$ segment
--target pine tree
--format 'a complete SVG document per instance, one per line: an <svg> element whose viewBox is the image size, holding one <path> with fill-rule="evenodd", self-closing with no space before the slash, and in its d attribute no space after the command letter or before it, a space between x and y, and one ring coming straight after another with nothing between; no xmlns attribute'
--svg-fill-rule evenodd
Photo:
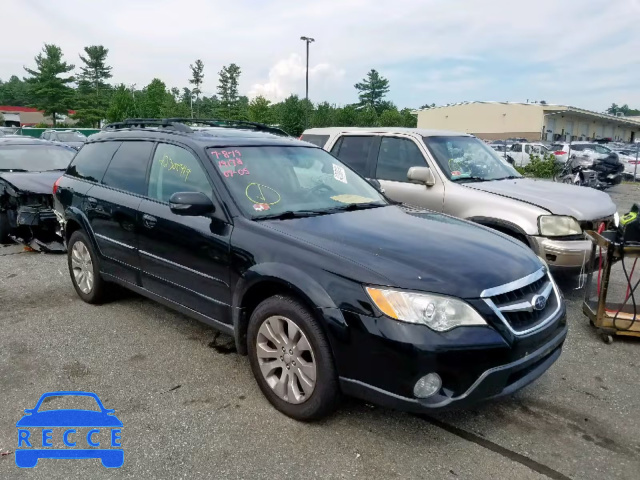
<svg viewBox="0 0 640 480"><path fill-rule="evenodd" d="M73 76L61 76L73 70L76 67L62 60L63 55L60 47L52 44L45 44L42 51L35 57L36 69L24 68L31 76L27 81L31 87L30 92L33 99L32 106L44 111L45 115L51 115L55 127L57 114L67 114L72 105L73 99L73 89L67 85L75 81Z"/></svg>
<svg viewBox="0 0 640 480"><path fill-rule="evenodd" d="M84 49L86 56L79 55L83 64L80 68L81 73L78 76L77 103L76 113L73 118L83 123L87 123L94 127L99 125L106 115L106 111L109 105L108 98L112 88L105 81L112 77L111 71L113 67L106 65L106 60L109 50L100 45L96 46L87 46Z"/></svg>
<svg viewBox="0 0 640 480"><path fill-rule="evenodd" d="M203 82L204 76L203 70L204 68L204 63L199 59L197 59L194 65L189 66L192 73L192 77L189 81L190 84L194 85L192 92L196 99L196 105L198 105L200 97L201 91L201 86ZM199 117L199 110L198 115ZM192 113L193 116L193 110Z"/></svg>
<svg viewBox="0 0 640 480"><path fill-rule="evenodd" d="M368 72L367 77L363 81L356 84L353 86L357 89L361 107L370 107L381 113L383 105L383 99L389 91L389 81L383 77L374 69L373 69Z"/></svg>
<svg viewBox="0 0 640 480"><path fill-rule="evenodd" d="M240 108L238 92L238 83L241 70L234 62L228 66L223 67L219 74L219 84L217 89L220 99L220 104L221 116L227 119L237 119L240 114Z"/></svg>

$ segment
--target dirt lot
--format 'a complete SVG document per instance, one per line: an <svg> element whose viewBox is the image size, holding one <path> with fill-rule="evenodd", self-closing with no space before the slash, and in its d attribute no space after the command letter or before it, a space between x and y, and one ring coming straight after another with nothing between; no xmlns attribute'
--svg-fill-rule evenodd
<svg viewBox="0 0 640 480"><path fill-rule="evenodd" d="M230 339L201 324L133 294L98 308L81 302L70 285L65 256L25 253L17 246L0 247L0 453L0 478L334 478L567 479L640 478L640 341L620 340L605 346L581 312L581 293L575 280L563 280L561 286L567 298L570 333L560 360L537 382L512 397L463 411L422 417L382 409L348 399L336 415L317 424L302 424L289 419L272 409L260 393L251 374L247 359L231 352ZM17 469L13 452L17 445L16 422L44 391L83 390L96 392L108 408L113 408L123 423L124 467L113 470L104 469L98 460L42 460L34 470ZM621 185L609 192L623 213L640 194L640 187Z"/></svg>

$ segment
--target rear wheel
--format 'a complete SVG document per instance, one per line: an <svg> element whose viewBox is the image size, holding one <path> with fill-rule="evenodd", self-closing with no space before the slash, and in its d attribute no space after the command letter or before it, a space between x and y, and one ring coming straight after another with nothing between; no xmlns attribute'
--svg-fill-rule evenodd
<svg viewBox="0 0 640 480"><path fill-rule="evenodd" d="M277 295L264 301L255 309L250 318L247 337L249 358L253 373L262 392L277 410L297 420L309 421L324 417L335 409L339 400L339 391L337 377L330 348L321 328L309 310L297 300L292 297Z"/></svg>
<svg viewBox="0 0 640 480"><path fill-rule="evenodd" d="M76 230L71 236L68 243L68 265L72 282L75 289L80 298L88 303L95 304L100 303L104 300L105 294L105 282L100 276L97 257L86 234L80 230Z"/></svg>

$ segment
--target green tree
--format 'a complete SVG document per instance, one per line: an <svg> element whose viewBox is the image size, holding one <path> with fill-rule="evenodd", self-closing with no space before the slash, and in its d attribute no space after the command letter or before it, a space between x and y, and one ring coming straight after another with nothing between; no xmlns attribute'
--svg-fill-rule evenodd
<svg viewBox="0 0 640 480"><path fill-rule="evenodd" d="M240 67L233 63L228 66L223 67L219 74L219 84L217 89L220 99L220 110L221 116L227 119L237 119L240 114L240 106L238 92L238 84L241 71Z"/></svg>
<svg viewBox="0 0 640 480"><path fill-rule="evenodd" d="M313 127L330 127L336 124L336 108L332 105L327 102L322 102L317 105L314 111L312 116L310 125Z"/></svg>
<svg viewBox="0 0 640 480"><path fill-rule="evenodd" d="M14 75L6 82L0 81L0 105L19 106L26 106L31 103L29 99L28 84L15 75Z"/></svg>
<svg viewBox="0 0 640 480"><path fill-rule="evenodd" d="M428 103L421 106L420 109L427 109L434 108L436 106L435 103L429 104Z"/></svg>
<svg viewBox="0 0 640 480"><path fill-rule="evenodd" d="M136 103L134 99L133 92L128 87L123 84L119 84L114 90L111 96L109 106L106 113L106 118L108 122L116 122L121 121L127 118L131 118L138 117L138 112Z"/></svg>
<svg viewBox="0 0 640 480"><path fill-rule="evenodd" d="M383 77L374 69L373 68L361 82L355 84L354 86L358 91L359 101L360 101L359 105L363 107L369 107L375 109L379 114L382 110L382 103L385 96L389 91L389 81Z"/></svg>
<svg viewBox="0 0 640 480"><path fill-rule="evenodd" d="M167 97L172 94L167 93L166 86L160 79L154 78L143 90L139 108L141 116L145 118L158 118L162 117L166 107Z"/></svg>
<svg viewBox="0 0 640 480"><path fill-rule="evenodd" d="M76 113L73 118L84 124L88 124L93 127L99 127L100 121L105 118L107 109L109 104L109 96L111 92L111 88L106 81L112 77L111 71L113 67L106 65L106 60L109 50L100 45L94 45L83 48L87 56L79 55L83 64L80 68L81 72L78 76L78 82L76 106Z"/></svg>
<svg viewBox="0 0 640 480"><path fill-rule="evenodd" d="M403 115L395 107L392 109L387 109L383 111L378 120L379 126L386 127L403 127L405 122Z"/></svg>
<svg viewBox="0 0 640 480"><path fill-rule="evenodd" d="M360 127L373 127L378 126L378 115L376 111L373 107L368 106L358 110L357 121L356 125Z"/></svg>
<svg viewBox="0 0 640 480"><path fill-rule="evenodd" d="M640 110L630 108L627 103L619 107L617 104L613 103L605 112L611 115L616 115L619 111L625 116L640 116Z"/></svg>
<svg viewBox="0 0 640 480"><path fill-rule="evenodd" d="M270 108L271 102L262 96L257 96L249 102L248 111L248 117L250 121L268 124L272 123L271 116L271 112Z"/></svg>
<svg viewBox="0 0 640 480"><path fill-rule="evenodd" d="M57 114L67 114L73 101L73 89L68 85L74 81L74 76L61 76L73 70L75 66L62 60L63 55L60 47L52 44L45 44L42 51L35 57L36 69L24 67L31 76L27 81L31 87L30 92L32 96L32 106L44 111L45 115L51 115L55 127Z"/></svg>
<svg viewBox="0 0 640 480"><path fill-rule="evenodd" d="M282 129L291 135L297 137L301 135L304 130L305 112L305 102L300 100L297 95L291 95L282 102L280 109L280 117L277 122Z"/></svg>
<svg viewBox="0 0 640 480"><path fill-rule="evenodd" d="M416 128L417 126L417 117L415 114L411 113L413 109L405 108L400 111L400 113L403 118L403 122L402 126L408 128Z"/></svg>
<svg viewBox="0 0 640 480"><path fill-rule="evenodd" d="M197 106L199 102L201 91L201 86L203 82L204 76L203 69L204 71L204 63L199 59L197 59L194 65L189 66L191 70L192 77L188 82L194 86L192 93L195 97ZM198 112L197 112L199 117L199 110Z"/></svg>
<svg viewBox="0 0 640 480"><path fill-rule="evenodd" d="M349 127L358 125L358 110L352 105L346 105L336 111L336 126L344 126Z"/></svg>

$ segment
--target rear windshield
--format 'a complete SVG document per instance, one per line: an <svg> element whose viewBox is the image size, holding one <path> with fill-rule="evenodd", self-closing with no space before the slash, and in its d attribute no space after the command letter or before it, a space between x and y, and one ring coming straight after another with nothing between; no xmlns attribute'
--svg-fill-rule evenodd
<svg viewBox="0 0 640 480"><path fill-rule="evenodd" d="M45 145L18 145L4 146L0 145L0 171L21 171L25 172L34 171L63 170L67 168L76 151L69 147Z"/></svg>
<svg viewBox="0 0 640 480"><path fill-rule="evenodd" d="M83 135L79 133L75 132L65 132L63 133L59 133L58 132L57 137L60 141L67 142L85 142L87 138Z"/></svg>
<svg viewBox="0 0 640 480"><path fill-rule="evenodd" d="M311 143L319 147L324 148L325 145L329 138L329 135L321 135L307 134L303 134L301 138L301 140Z"/></svg>

